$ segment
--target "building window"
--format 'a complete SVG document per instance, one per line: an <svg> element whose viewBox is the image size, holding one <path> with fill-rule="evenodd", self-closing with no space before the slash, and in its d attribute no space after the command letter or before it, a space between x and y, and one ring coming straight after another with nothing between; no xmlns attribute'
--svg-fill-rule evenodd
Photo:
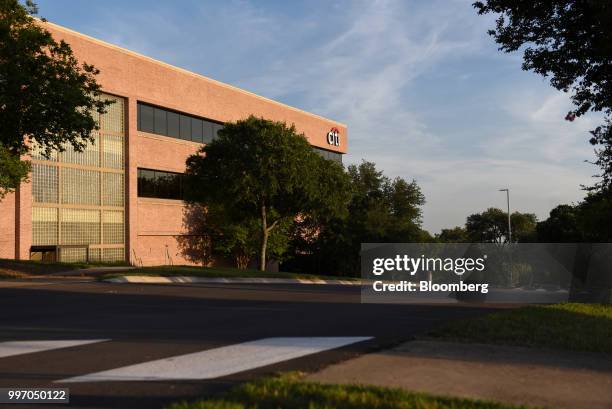
<svg viewBox="0 0 612 409"><path fill-rule="evenodd" d="M32 240L31 257L35 259L50 259L54 257L61 262L82 261L125 261L124 233L125 187L125 99L103 93L101 99L114 101L102 115L91 112L101 128L93 133L93 143L89 143L82 152L77 152L68 144L64 152L55 152L48 158L44 157L39 146L34 145L32 159ZM155 111L152 107L138 107L139 128L152 130L155 126Z"/></svg>
<svg viewBox="0 0 612 409"><path fill-rule="evenodd" d="M166 135L175 138L179 138L180 134L180 115L174 112L168 112L167 115L168 126L167 131L168 131Z"/></svg>
<svg viewBox="0 0 612 409"><path fill-rule="evenodd" d="M313 146L314 151L326 159L335 161L341 164L342 164L342 154L339 153L334 151L331 151Z"/></svg>
<svg viewBox="0 0 612 409"><path fill-rule="evenodd" d="M168 131L167 123L168 125L167 115L167 111L159 108L154 108L154 133L162 135L168 135L167 129Z"/></svg>
<svg viewBox="0 0 612 409"><path fill-rule="evenodd" d="M163 171L138 168L138 196L140 197L157 198L183 200L183 174Z"/></svg>
<svg viewBox="0 0 612 409"><path fill-rule="evenodd" d="M33 201L36 203L58 203L59 196L58 181L58 167L40 164L33 164L32 169L32 191Z"/></svg>
<svg viewBox="0 0 612 409"><path fill-rule="evenodd" d="M195 142L203 143L203 120L196 118L191 117L191 140Z"/></svg>
<svg viewBox="0 0 612 409"><path fill-rule="evenodd" d="M186 140L191 140L191 118L188 116L184 115L180 115L180 138Z"/></svg>
<svg viewBox="0 0 612 409"><path fill-rule="evenodd" d="M140 131L201 143L209 143L216 137L218 132L224 126L220 123L186 114L138 102L137 117L138 130Z"/></svg>
<svg viewBox="0 0 612 409"><path fill-rule="evenodd" d="M154 107L147 105L138 103L138 129L141 131L152 133L154 132Z"/></svg>

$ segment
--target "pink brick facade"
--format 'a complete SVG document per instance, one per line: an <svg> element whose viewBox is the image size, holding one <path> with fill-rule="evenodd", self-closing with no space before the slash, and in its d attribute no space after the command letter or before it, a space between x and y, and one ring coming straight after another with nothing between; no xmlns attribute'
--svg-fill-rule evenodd
<svg viewBox="0 0 612 409"><path fill-rule="evenodd" d="M15 230L16 214L15 205L16 195L13 193L6 196L0 203L0 258L14 258L16 253Z"/></svg>
<svg viewBox="0 0 612 409"><path fill-rule="evenodd" d="M69 43L79 60L95 65L101 71L98 80L104 92L125 98L126 105L126 195L125 199L126 259L133 263L146 265L173 264L190 264L182 257L175 238L183 233L183 202L174 200L139 198L137 192L137 171L139 167L176 172L184 172L186 158L198 150L201 144L137 131L137 101L143 102L220 122L234 121L252 114L293 124L306 135L312 145L345 154L347 147L347 130L345 125L299 110L207 78L154 60L46 22L45 27L58 39L62 39ZM32 238L32 190L30 184L23 184L16 194L9 195L0 202L0 258L28 259ZM331 128L339 129L341 146L329 145L327 135Z"/></svg>

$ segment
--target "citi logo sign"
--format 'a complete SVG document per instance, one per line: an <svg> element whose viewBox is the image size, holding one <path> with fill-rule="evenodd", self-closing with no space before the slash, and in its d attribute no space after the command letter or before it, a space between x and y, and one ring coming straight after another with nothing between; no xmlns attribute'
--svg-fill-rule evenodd
<svg viewBox="0 0 612 409"><path fill-rule="evenodd" d="M328 132L327 137L327 142L329 145L340 146L339 131L338 129L334 127Z"/></svg>

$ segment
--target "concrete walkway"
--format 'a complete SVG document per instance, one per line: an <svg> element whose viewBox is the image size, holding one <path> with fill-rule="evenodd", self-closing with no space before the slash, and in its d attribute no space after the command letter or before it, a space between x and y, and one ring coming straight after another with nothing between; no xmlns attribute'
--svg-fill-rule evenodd
<svg viewBox="0 0 612 409"><path fill-rule="evenodd" d="M435 394L483 399L509 403L552 408L612 409L612 358L603 355L531 348L431 341L412 341L393 349L365 355L326 368L307 377L307 380L331 383L367 384L403 388L407 390L427 392Z"/></svg>

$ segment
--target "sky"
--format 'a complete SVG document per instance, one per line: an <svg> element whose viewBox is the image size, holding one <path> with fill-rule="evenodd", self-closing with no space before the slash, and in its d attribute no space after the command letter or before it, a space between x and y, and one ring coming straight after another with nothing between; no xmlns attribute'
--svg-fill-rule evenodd
<svg viewBox="0 0 612 409"><path fill-rule="evenodd" d="M594 158L588 132L599 124L597 116L587 116L570 123L563 118L572 107L568 95L553 89L545 78L521 70L522 54L502 54L486 31L493 26L494 16L478 16L469 1L449 0L418 1L368 0L247 1L243 0L207 1L106 1L38 0L40 16L61 25L154 58L349 125L349 153L342 158L346 165L372 160L387 176L416 180L424 194L423 227L433 233L465 223L466 216L493 207L506 208L506 195L498 189L510 188L511 209L536 214L541 221L556 204L577 202L585 195L580 186L594 183L595 167L585 162Z"/></svg>

